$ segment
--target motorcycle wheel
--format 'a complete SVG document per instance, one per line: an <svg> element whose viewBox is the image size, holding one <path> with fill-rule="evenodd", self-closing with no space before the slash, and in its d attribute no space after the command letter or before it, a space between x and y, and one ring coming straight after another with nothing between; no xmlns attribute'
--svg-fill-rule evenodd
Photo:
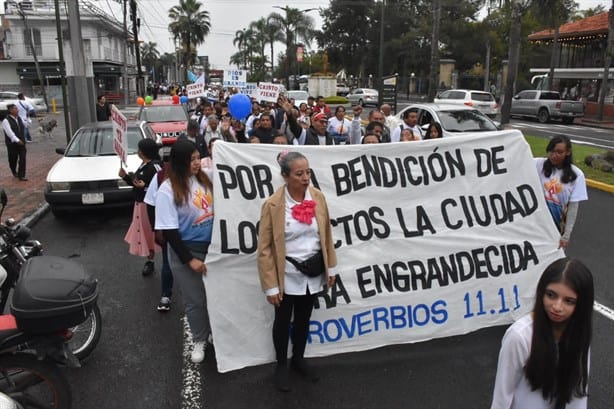
<svg viewBox="0 0 614 409"><path fill-rule="evenodd" d="M74 355L80 360L83 360L88 357L95 348L100 339L102 327L101 313L97 304L94 304L93 308L85 321L74 327L69 329L73 332L73 336L69 342L69 346Z"/></svg>
<svg viewBox="0 0 614 409"><path fill-rule="evenodd" d="M39 361L34 355L26 353L18 353L13 355L3 355L0 360L0 391L9 396L20 404L22 409L70 409L72 400L70 387L60 368L45 361Z"/></svg>

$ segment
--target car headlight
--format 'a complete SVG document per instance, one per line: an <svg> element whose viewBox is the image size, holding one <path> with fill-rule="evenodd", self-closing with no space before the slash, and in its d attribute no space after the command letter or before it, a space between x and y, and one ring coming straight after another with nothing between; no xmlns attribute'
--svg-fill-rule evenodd
<svg viewBox="0 0 614 409"><path fill-rule="evenodd" d="M57 192L66 192L70 191L70 182L47 182L47 185L48 191Z"/></svg>

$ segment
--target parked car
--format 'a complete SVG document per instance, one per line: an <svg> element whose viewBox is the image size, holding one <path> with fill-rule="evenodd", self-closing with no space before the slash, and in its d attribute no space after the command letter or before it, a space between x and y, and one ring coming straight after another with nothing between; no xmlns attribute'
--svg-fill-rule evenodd
<svg viewBox="0 0 614 409"><path fill-rule="evenodd" d="M377 90L368 88L357 88L353 90L346 96L351 104L354 105L358 104L362 106L371 105L377 106L379 99L379 94Z"/></svg>
<svg viewBox="0 0 614 409"><path fill-rule="evenodd" d="M337 83L336 88L336 94L339 96L346 96L350 93L350 89L347 84L342 83Z"/></svg>
<svg viewBox="0 0 614 409"><path fill-rule="evenodd" d="M460 89L451 89L439 93L434 100L435 103L454 104L460 104L475 108L483 113L493 119L500 113L500 107L495 98L491 93L483 91Z"/></svg>
<svg viewBox="0 0 614 409"><path fill-rule="evenodd" d="M148 122L158 137L164 145L173 145L179 135L186 131L189 118L188 113L184 105L179 104L175 104L170 100L154 100L151 105L144 105L139 108L136 119Z"/></svg>
<svg viewBox="0 0 614 409"><path fill-rule="evenodd" d="M442 127L443 137L448 137L458 135L467 132L489 132L500 130L495 122L478 110L464 105L450 104L446 104L424 103L425 104L412 104L400 111L396 116L398 120L402 121L404 111L412 109L416 109L418 114L418 124L425 132L431 122L439 122Z"/></svg>
<svg viewBox="0 0 614 409"><path fill-rule="evenodd" d="M293 90L291 91L286 91L286 95L288 98L292 98L296 101L294 103L296 107L299 107L301 103L303 103L307 104L307 100L309 96L308 92L307 91L299 90Z"/></svg>
<svg viewBox="0 0 614 409"><path fill-rule="evenodd" d="M118 176L120 161L113 148L113 126L111 120L86 124L77 130L66 148L57 148L56 152L64 156L56 162L47 174L44 196L54 215L61 217L68 211L88 208L128 206L133 201L132 188ZM139 141L144 138L156 139L156 135L151 127L145 121L128 121L127 128L128 155L126 168L127 172L135 172L142 162L137 153L137 146Z"/></svg>
<svg viewBox="0 0 614 409"><path fill-rule="evenodd" d="M512 98L510 112L510 116L516 116L536 118L541 123L546 123L551 119L559 119L568 124L572 123L575 118L584 116L584 104L580 101L566 100L562 100L559 92L555 91L533 90L526 90L520 92Z"/></svg>
<svg viewBox="0 0 614 409"><path fill-rule="evenodd" d="M18 92L8 91L0 91L0 118L2 119L8 114L7 104L18 104ZM26 100L32 104L37 113L47 111L47 106L44 101L44 98L30 98L26 96Z"/></svg>

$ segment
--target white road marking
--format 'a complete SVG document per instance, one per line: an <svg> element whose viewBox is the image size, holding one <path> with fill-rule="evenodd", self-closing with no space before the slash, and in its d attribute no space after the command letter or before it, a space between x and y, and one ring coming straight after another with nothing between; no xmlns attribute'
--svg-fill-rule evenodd
<svg viewBox="0 0 614 409"><path fill-rule="evenodd" d="M181 397L181 409L202 409L202 385L200 373L200 364L194 364L191 360L191 352L193 347L192 336L190 331L188 322L185 316L182 319L184 330L183 337L184 341L183 346L182 386Z"/></svg>
<svg viewBox="0 0 614 409"><path fill-rule="evenodd" d="M595 301L594 306L594 310L612 321L614 321L614 310L611 309Z"/></svg>

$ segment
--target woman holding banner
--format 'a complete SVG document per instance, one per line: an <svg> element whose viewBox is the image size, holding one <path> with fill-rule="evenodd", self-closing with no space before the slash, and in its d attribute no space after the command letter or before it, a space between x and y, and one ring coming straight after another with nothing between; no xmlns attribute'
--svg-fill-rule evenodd
<svg viewBox="0 0 614 409"><path fill-rule="evenodd" d="M532 312L516 321L506 332L503 338L499 359L491 409L587 409L587 390L594 295L594 290L592 274L580 261L566 258L562 258L549 265L541 276L537 286L534 308Z"/></svg>
<svg viewBox="0 0 614 409"><path fill-rule="evenodd" d="M571 140L565 135L556 135L549 142L546 149L548 156L544 158L536 158L535 162L547 204L555 224L561 235L558 247L566 249L575 223L580 201L588 200L585 178L583 172L573 164Z"/></svg>
<svg viewBox="0 0 614 409"><path fill-rule="evenodd" d="M293 343L291 368L310 381L316 382L319 378L304 359L309 323L316 294L321 291L323 285L334 286L335 277L330 270L337 265L327 204L322 192L310 185L311 171L306 157L299 152L282 152L278 158L285 184L276 191L264 204L261 211L257 257L261 285L268 302L275 306L275 316L273 326L273 341L276 353L277 365L275 375L275 386L282 391L289 391L287 357L289 331L291 327L291 318L294 314L291 339Z"/></svg>

